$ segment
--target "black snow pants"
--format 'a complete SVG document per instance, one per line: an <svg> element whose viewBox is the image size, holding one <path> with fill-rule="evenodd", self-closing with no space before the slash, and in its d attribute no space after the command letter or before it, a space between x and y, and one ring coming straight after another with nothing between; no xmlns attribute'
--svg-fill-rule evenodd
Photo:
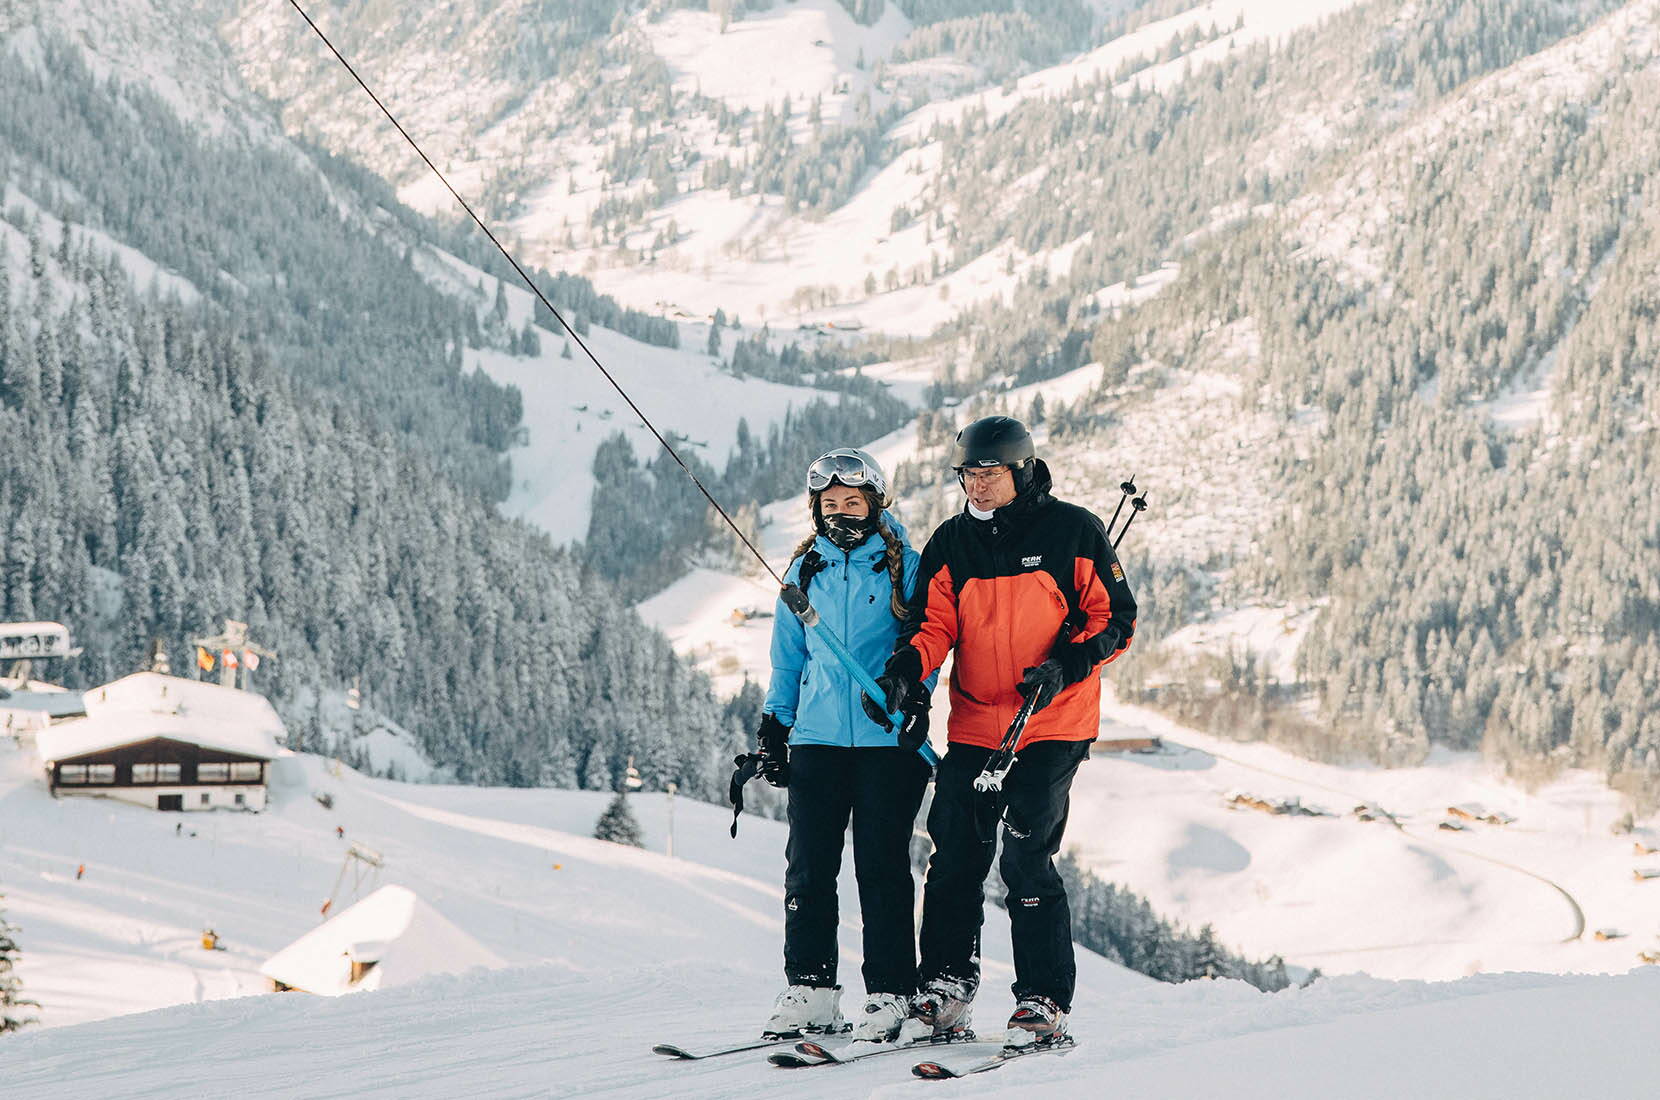
<svg viewBox="0 0 1660 1100"><path fill-rule="evenodd" d="M935 849L927 870L921 938L921 981L940 976L961 980L972 990L978 987L985 880L993 862L1000 806L1003 848L999 868L1006 887L1016 975L1012 988L1016 998L1037 994L1049 997L1069 1012L1076 982L1070 912L1064 886L1052 860L1060 849L1069 810L1069 790L1077 769L1089 753L1090 742L1045 740L1023 748L1004 783L1001 804L971 787L993 750L953 743L938 769L928 827Z"/></svg>
<svg viewBox="0 0 1660 1100"><path fill-rule="evenodd" d="M911 994L916 988L914 893L910 854L912 831L929 776L929 767L917 753L895 747L846 748L810 745L791 748L788 799L789 831L785 885L785 973L789 984L835 986L839 953L837 878L840 870L845 836L851 817L855 873L863 920L863 977L867 993Z"/></svg>

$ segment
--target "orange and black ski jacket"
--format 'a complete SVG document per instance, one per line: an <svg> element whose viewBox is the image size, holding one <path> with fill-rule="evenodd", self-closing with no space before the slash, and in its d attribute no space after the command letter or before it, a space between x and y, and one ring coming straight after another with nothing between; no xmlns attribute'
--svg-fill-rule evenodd
<svg viewBox="0 0 1660 1100"><path fill-rule="evenodd" d="M1134 629L1136 604L1101 520L1086 509L1053 499L1048 468L1038 460L1031 488L987 520L974 519L966 510L942 523L925 546L907 624L896 644L894 661L919 680L938 669L954 647L955 661L950 681L949 741L987 747L997 747L1023 700L1016 690L1025 670L1053 656L1063 657L1062 666L1077 670L1049 706L1031 717L1022 740L1095 740L1099 728L1100 663L1112 660L1127 647Z"/></svg>

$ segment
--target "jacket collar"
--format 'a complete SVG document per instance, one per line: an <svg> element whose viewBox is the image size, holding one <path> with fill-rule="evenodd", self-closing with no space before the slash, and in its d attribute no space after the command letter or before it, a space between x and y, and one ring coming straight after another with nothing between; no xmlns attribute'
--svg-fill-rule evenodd
<svg viewBox="0 0 1660 1100"><path fill-rule="evenodd" d="M1010 503L994 511L992 519L988 521L977 521L969 514L966 501L962 513L969 517L971 522L1000 522L1012 526L1022 526L1029 518L1053 501L1051 493L1053 482L1051 472L1043 460L1035 458L1032 483Z"/></svg>

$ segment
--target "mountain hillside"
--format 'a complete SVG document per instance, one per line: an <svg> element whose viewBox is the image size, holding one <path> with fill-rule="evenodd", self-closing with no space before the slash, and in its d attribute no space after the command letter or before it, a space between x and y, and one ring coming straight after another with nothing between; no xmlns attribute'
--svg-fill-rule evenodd
<svg viewBox="0 0 1660 1100"><path fill-rule="evenodd" d="M1638 276L1649 264L1647 118L1655 47L1650 5L1603 0L1276 5L1247 2L1046 10L1065 32L1042 46L1029 34L1034 5L810 2L699 11L650 4L599 22L538 24L529 5L474 4L418 19L324 7L322 17L531 257L580 270L640 310L736 317L863 349L870 377L884 377L884 357L934 383L899 485L914 528L956 507L937 457L956 424L993 408L1043 421L1064 492L1109 512L1124 474L1142 472L1160 510L1144 525L1142 658L1125 672L1135 697L1231 736L1264 737L1328 758L1421 761L1432 744L1482 749L1523 777L1589 765L1643 801L1660 789L1657 713L1633 686L1660 665L1654 585L1636 566L1660 539L1633 486L1651 481L1653 400L1637 369L1650 339ZM286 125L367 163L419 206L438 206L428 181L280 8L240 8L224 27L252 84L282 103ZM1286 665L1238 640L1158 652L1152 642L1253 605L1313 619L1301 657ZM547 26L527 61L508 48L504 24ZM731 80L733 50L760 60L759 80ZM759 507L773 498L745 481L730 494ZM662 563L645 595L690 566ZM1066 397L1030 404L1046 379ZM443 55L462 59L453 77L436 72Z"/></svg>
<svg viewBox="0 0 1660 1100"><path fill-rule="evenodd" d="M258 675L303 746L353 753L339 709L327 716L317 700L358 682L374 712L409 731L428 760L463 778L610 787L636 754L655 782L715 795L748 713L726 709L632 613L587 557L500 513L499 507L565 521L563 539L587 526L588 470L615 406L588 391L589 367L563 392L589 406L590 432L543 458L565 478L566 503L516 495L508 454L523 443L524 392L543 396L578 368L541 318L504 290L476 243L405 208L365 170L284 137L257 97L206 61L220 40L183 5L123 7L105 20L72 5L58 24L36 5L9 8L0 79L13 110L0 119L0 440L10 475L0 495L0 619L66 621L87 652L64 671L72 684L100 683L138 667L158 640L179 666L192 658L191 641L236 618L280 655ZM708 390L719 411L660 399L660 415L724 460L741 433L827 399L850 416L892 416L840 390L735 382L700 352L680 352L675 324L624 309L576 275L544 278L549 293L608 354L636 358ZM172 18L183 33L156 37L148 21Z"/></svg>

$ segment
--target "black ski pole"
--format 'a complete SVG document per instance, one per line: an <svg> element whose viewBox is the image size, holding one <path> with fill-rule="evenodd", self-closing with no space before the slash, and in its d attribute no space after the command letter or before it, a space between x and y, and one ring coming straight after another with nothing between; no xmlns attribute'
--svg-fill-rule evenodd
<svg viewBox="0 0 1660 1100"><path fill-rule="evenodd" d="M1146 510L1147 504L1144 493L1135 497L1132 501L1132 511L1113 544L1115 551L1138 513Z"/></svg>
<svg viewBox="0 0 1660 1100"><path fill-rule="evenodd" d="M1109 534L1117 522L1125 501L1137 493L1137 489L1134 483L1134 474L1130 478L1121 484L1121 491L1122 495L1111 520L1107 526Z"/></svg>
<svg viewBox="0 0 1660 1100"><path fill-rule="evenodd" d="M1004 781L1016 760L1016 751L1019 740L1033 712L1036 693L1026 698L1007 730L999 747L987 761L980 774L973 782L974 789L979 792L1000 792Z"/></svg>

